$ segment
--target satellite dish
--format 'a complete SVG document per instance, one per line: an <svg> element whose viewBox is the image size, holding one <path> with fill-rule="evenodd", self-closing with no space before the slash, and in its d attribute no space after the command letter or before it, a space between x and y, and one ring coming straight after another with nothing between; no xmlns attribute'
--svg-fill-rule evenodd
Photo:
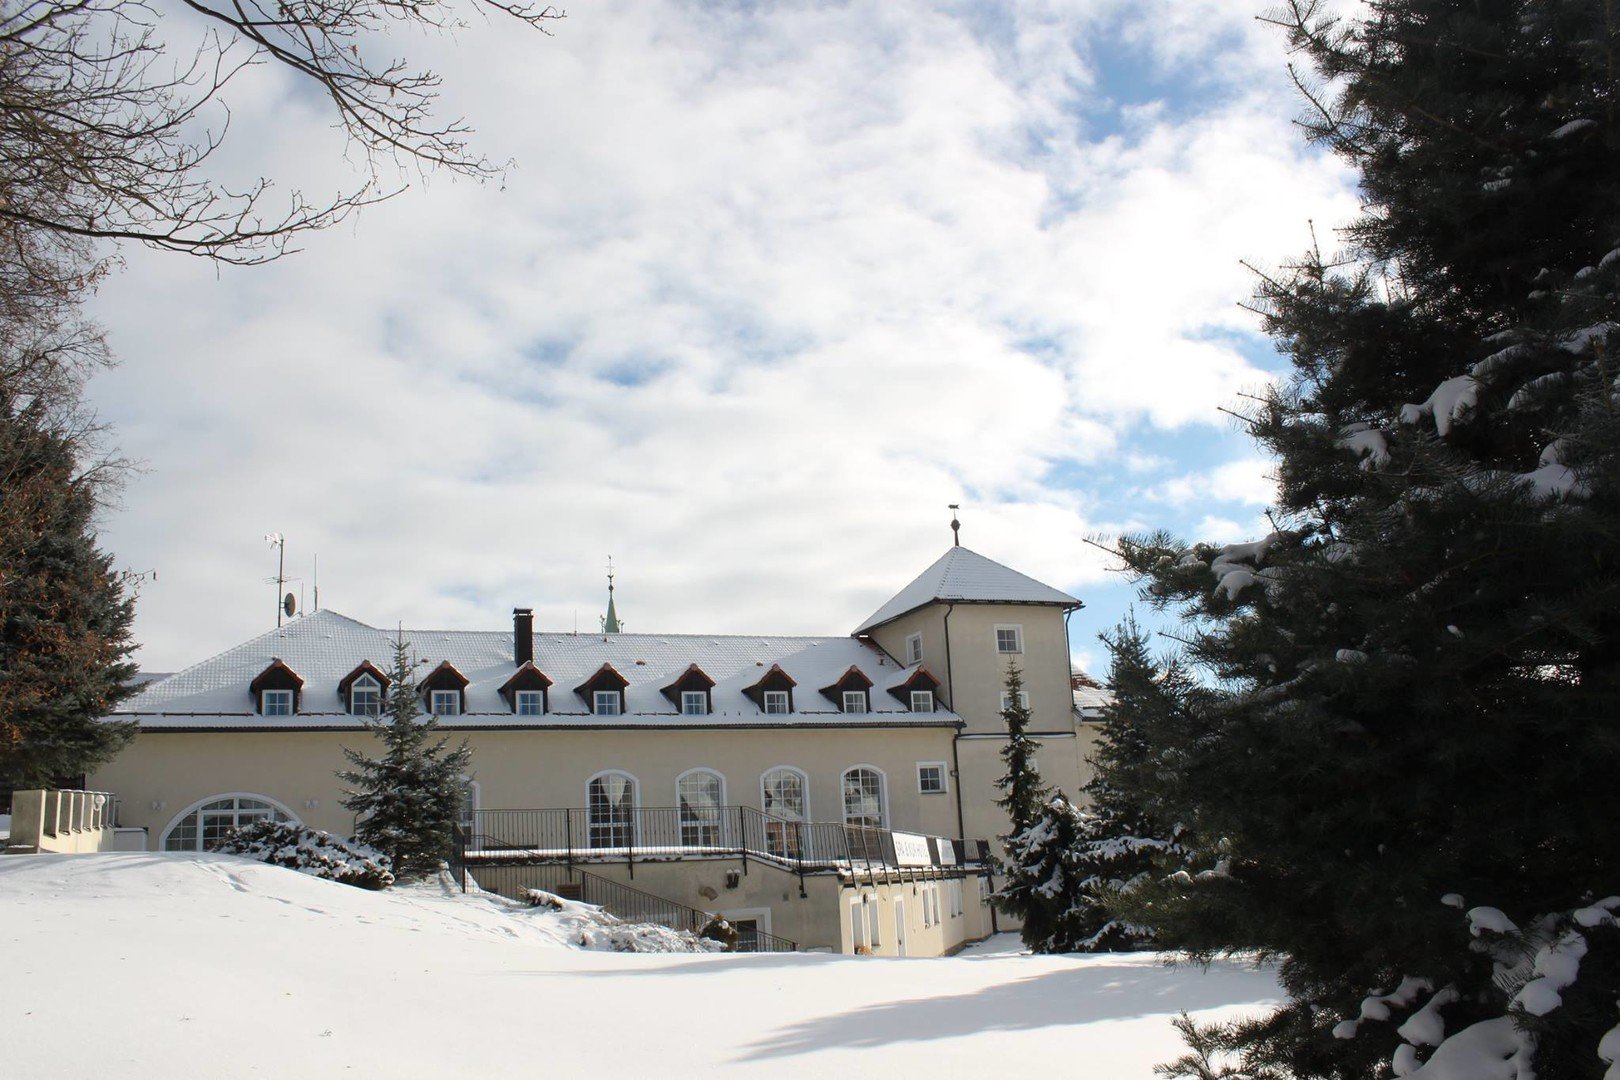
<svg viewBox="0 0 1620 1080"><path fill-rule="evenodd" d="M291 617L296 613L297 603L295 595L290 592L285 595L282 606L287 616Z"/></svg>

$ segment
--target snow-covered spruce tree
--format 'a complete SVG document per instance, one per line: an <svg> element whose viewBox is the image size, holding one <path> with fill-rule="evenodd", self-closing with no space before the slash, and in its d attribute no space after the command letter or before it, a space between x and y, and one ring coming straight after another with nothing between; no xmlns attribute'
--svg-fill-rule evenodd
<svg viewBox="0 0 1620 1080"><path fill-rule="evenodd" d="M341 804L357 815L356 836L359 841L389 855L395 876L404 879L433 873L452 852L466 770L472 753L464 740L457 748L438 735L437 717L420 713L408 641L396 637L386 710L380 718L366 720L366 726L382 740L382 754L373 757L345 747L344 753L353 768L337 774L350 787Z"/></svg>
<svg viewBox="0 0 1620 1080"><path fill-rule="evenodd" d="M1049 795L1035 819L1025 828L1008 836L1005 841L1004 882L995 899L1001 909L1022 918L1020 932L1025 945L1036 953L1076 952L1084 946L1077 916L1083 916L1081 889L1088 872L1077 864L1082 827L1082 815L1060 791Z"/></svg>
<svg viewBox="0 0 1620 1080"><path fill-rule="evenodd" d="M99 340L87 332L7 312L0 312L0 789L51 786L88 771L110 759L133 735L132 725L104 723L100 719L131 694L133 601L109 557L97 548L93 519L106 477L86 440L91 431L78 405L80 371L62 370L79 350L99 351Z"/></svg>
<svg viewBox="0 0 1620 1080"><path fill-rule="evenodd" d="M1190 700L1199 695L1199 687L1174 658L1162 667L1151 658L1146 635L1132 617L1102 639L1112 655L1108 685L1113 701L1104 711L1090 761L1094 773L1083 789L1089 804L1078 815L1074 848L1064 856L1069 904L1054 939L1066 947L1044 951L1118 951L1147 947L1155 942L1154 931L1138 919L1131 894L1141 887L1191 867L1182 824L1164 824L1157 815L1164 778L1175 774L1164 766L1180 755Z"/></svg>
<svg viewBox="0 0 1620 1080"><path fill-rule="evenodd" d="M1615 387L1620 332L1620 15L1599 0L1381 1L1343 22L1296 1L1278 17L1325 83L1310 92L1309 134L1359 169L1366 208L1340 261L1311 254L1261 285L1259 309L1294 372L1252 410L1252 433L1278 460L1277 531L1249 545L1184 545L1160 534L1122 544L1150 599L1189 615L1190 656L1217 680L1202 738L1188 741L1171 789L1179 819L1227 845L1231 876L1213 887L1193 882L1158 907L1165 919L1204 933L1197 947L1259 949L1279 957L1290 1004L1233 1036L1252 1073L1275 1065L1296 1076L1371 1077L1420 1062L1388 1023L1335 1039L1338 1022L1409 977L1454 992L1442 1003L1426 991L1383 1007L1424 1011L1454 1032L1504 1012L1490 955L1467 948L1440 896L1455 892L1531 920L1620 892L1620 489L1620 406ZM1542 1078L1598 1075L1597 1044L1616 1017L1611 1010L1555 1009L1537 1019L1527 1053Z"/></svg>
<svg viewBox="0 0 1620 1080"><path fill-rule="evenodd" d="M1002 861L1003 884L992 897L1000 910L1025 922L1025 943L1030 945L1041 931L1026 929L1036 906L1048 903L1033 890L1039 884L1023 872L1020 862L1011 855L1012 840L1034 826L1041 818L1049 792L1042 780L1036 762L1037 743L1027 733L1033 715L1025 700L1021 670L1009 660L1003 694L1005 701L1001 715L1009 733L1000 753L1007 771L996 781L1003 794L996 803L1007 812L1010 824L1009 833L999 838L1009 856Z"/></svg>

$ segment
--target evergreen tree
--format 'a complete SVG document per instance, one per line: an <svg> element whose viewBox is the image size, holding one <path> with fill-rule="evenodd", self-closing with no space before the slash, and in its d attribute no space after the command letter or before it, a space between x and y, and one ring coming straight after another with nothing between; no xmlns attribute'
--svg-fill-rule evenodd
<svg viewBox="0 0 1620 1080"><path fill-rule="evenodd" d="M1005 880L995 899L1002 909L1018 915L1022 921L1020 931L1025 946L1037 953L1073 952L1083 948L1087 936L1083 917L1089 910L1081 891L1089 874L1079 863L1082 815L1060 791L1048 796L1034 822L1006 838Z"/></svg>
<svg viewBox="0 0 1620 1080"><path fill-rule="evenodd" d="M1190 656L1214 677L1197 737L1182 740L1167 793L1174 815L1225 844L1230 872L1217 883L1190 882L1156 909L1198 952L1253 948L1279 957L1290 1002L1277 1014L1221 1035L1255 1074L1275 1066L1295 1076L1381 1076L1402 1045L1393 1025L1371 1025L1352 1039L1332 1035L1369 994L1412 976L1456 992L1437 1007L1451 1032L1501 1010L1492 957L1473 949L1440 898L1451 893L1518 913L1557 913L1585 897L1620 893L1620 624L1620 413L1612 354L1620 339L1620 85L1620 24L1598 0L1384 0L1347 22L1297 0L1280 17L1326 83L1311 92L1311 135L1360 169L1366 211L1337 262L1314 252L1261 285L1259 308L1294 372L1252 411L1252 433L1280 461L1276 532L1249 545L1186 545L1160 533L1121 545L1151 600L1189 615ZM1540 1076L1593 1075L1600 1027L1566 1009L1538 1018ZM1398 1009L1423 1007L1431 995L1416 994Z"/></svg>
<svg viewBox="0 0 1620 1080"><path fill-rule="evenodd" d="M351 786L341 804L357 814L357 840L389 855L395 875L403 879L433 873L452 852L471 750L465 742L453 749L447 738L438 738L437 716L421 716L407 641L397 637L385 714L365 723L383 742L382 755L373 757L345 747L344 753L353 768L337 775Z"/></svg>
<svg viewBox="0 0 1620 1080"><path fill-rule="evenodd" d="M1037 743L1027 735L1032 713L1025 701L1021 670L1010 660L1003 688L1007 703L1000 712L1009 736L1000 753L1007 771L997 782L1004 795L995 803L1008 812L1013 834L1028 828L1040 816L1048 791L1043 783L1036 764Z"/></svg>
<svg viewBox="0 0 1620 1080"><path fill-rule="evenodd" d="M1011 841L1031 828L1042 817L1049 792L1042 781L1036 762L1037 743L1027 733L1033 715L1025 702L1021 670L1010 660L1004 685L1005 704L1000 715L1007 727L1008 737L1000 752L1007 772L996 781L1003 794L995 803L1007 812L1011 831L999 838L1009 856L1001 863L1005 881L993 898L999 910L1024 921L1033 915L1031 905L1038 901L1011 855ZM1033 939L1028 935L1039 931L1030 931L1025 938L1027 944Z"/></svg>
<svg viewBox="0 0 1620 1080"><path fill-rule="evenodd" d="M51 786L92 770L112 757L133 736L132 726L100 720L130 694L133 602L106 554L97 549L93 521L101 479L94 464L85 462L86 430L76 412L77 382L57 366L79 344L23 319L0 317L0 789Z"/></svg>
<svg viewBox="0 0 1620 1080"><path fill-rule="evenodd" d="M1182 822L1164 823L1155 811L1163 804L1164 764L1181 756L1189 701L1197 696L1197 685L1174 660L1162 668L1149 655L1148 639L1132 617L1103 639L1112 656L1108 685L1113 701L1103 712L1090 761L1094 772L1083 789L1089 805L1080 813L1074 849L1068 857L1068 872L1074 879L1062 937L1077 951L1122 951L1164 943L1141 919L1141 903L1133 903L1133 894L1192 865Z"/></svg>

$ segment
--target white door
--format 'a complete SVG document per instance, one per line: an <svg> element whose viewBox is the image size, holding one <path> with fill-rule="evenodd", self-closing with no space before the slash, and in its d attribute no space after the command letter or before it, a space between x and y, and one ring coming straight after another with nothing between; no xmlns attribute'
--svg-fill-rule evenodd
<svg viewBox="0 0 1620 1080"><path fill-rule="evenodd" d="M897 955L903 957L908 955L907 950L905 907L903 900L896 899L893 904L895 923L895 938Z"/></svg>

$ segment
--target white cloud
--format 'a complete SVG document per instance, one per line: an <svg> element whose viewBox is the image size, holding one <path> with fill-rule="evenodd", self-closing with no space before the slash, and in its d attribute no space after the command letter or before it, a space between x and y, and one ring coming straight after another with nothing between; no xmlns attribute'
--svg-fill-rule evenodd
<svg viewBox="0 0 1620 1080"><path fill-rule="evenodd" d="M521 162L503 189L438 181L366 212L354 226L311 238L301 256L245 273L135 251L98 305L126 365L95 388L127 451L150 462L104 535L122 564L161 571L141 600L138 630L148 666L174 668L264 627L272 599L264 531L286 532L293 566L320 552L324 604L376 623L498 627L512 603L534 605L544 626L594 625L607 553L621 566L623 612L632 629L846 631L948 544L946 502L963 502L966 543L1063 588L1103 580L1102 559L1082 538L1108 529L1111 502L1164 467L1142 432L1221 422L1214 407L1268 378L1233 342L1254 328L1236 304L1252 286L1237 259L1283 255L1301 244L1306 219L1331 220L1354 208L1341 170L1298 146L1277 52L1260 48L1245 5L1051 5L996 33L916 3L697 9L645 0L574 12L550 40L485 29L426 45L458 112L475 119L486 151ZM1141 108L1094 138L1078 116L1102 97L1084 35L1105 30L1150 43L1155 64L1224 69L1194 81L1207 104L1189 114ZM272 76L243 107L265 131L252 150L318 183L336 184L323 117ZM1231 461L1181 501L1193 521L1201 498L1252 503L1261 485L1252 461Z"/></svg>

